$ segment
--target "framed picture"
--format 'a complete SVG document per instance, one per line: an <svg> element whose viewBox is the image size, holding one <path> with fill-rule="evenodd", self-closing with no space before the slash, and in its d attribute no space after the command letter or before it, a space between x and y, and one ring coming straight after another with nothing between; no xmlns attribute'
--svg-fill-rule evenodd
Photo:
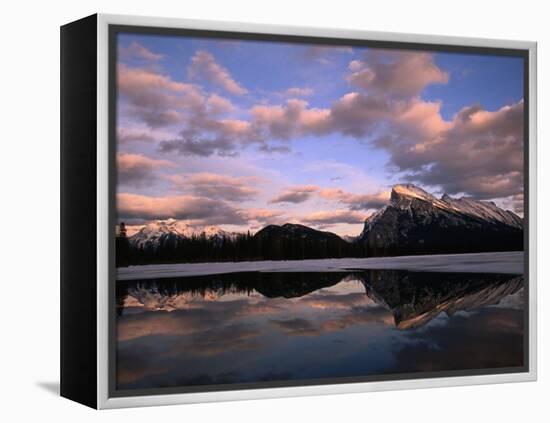
<svg viewBox="0 0 550 423"><path fill-rule="evenodd" d="M61 27L61 395L95 408L106 408L536 380L536 78L536 43L106 15L97 14Z"/></svg>

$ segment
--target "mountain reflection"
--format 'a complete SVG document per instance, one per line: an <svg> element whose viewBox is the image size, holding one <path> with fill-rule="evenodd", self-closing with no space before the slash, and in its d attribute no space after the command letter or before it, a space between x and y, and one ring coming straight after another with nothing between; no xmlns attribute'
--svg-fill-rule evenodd
<svg viewBox="0 0 550 423"><path fill-rule="evenodd" d="M240 273L171 279L129 281L117 281L116 356L116 387L123 390L174 387L273 382L292 385L293 381L354 377L378 378L382 375L396 375L419 372L447 372L510 368L517 369L524 365L524 284L522 276L495 274L435 273L381 270L364 271L309 273Z"/></svg>
<svg viewBox="0 0 550 423"><path fill-rule="evenodd" d="M393 314L395 327L404 329L423 326L442 312L451 315L459 311L468 311L483 306L498 304L502 299L518 292L524 285L523 277L503 274L413 272L396 270L372 270L363 272L285 273L268 273L252 272L168 279L157 279L134 281L117 281L117 312L121 316L125 308L144 307L150 311L171 311L188 308L201 303L219 300L232 295L251 295L258 294L267 298L302 298L316 291L347 282L362 283L367 298L382 306ZM347 298L339 298L345 305Z"/></svg>

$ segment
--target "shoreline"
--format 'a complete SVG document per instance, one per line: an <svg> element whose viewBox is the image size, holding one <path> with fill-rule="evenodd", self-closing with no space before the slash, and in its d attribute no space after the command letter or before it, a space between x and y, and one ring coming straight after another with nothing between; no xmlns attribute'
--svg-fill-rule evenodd
<svg viewBox="0 0 550 423"><path fill-rule="evenodd" d="M116 268L116 280L131 280L210 275L244 272L341 272L357 270L371 270L378 269L435 272L523 274L524 270L524 252L520 251L509 252L474 253L385 257L355 258L325 259L319 259L284 261L215 262L201 263L155 264Z"/></svg>

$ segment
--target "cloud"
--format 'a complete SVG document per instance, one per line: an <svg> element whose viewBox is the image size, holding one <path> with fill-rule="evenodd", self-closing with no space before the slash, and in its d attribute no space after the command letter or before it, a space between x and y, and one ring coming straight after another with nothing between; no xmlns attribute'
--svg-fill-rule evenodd
<svg viewBox="0 0 550 423"><path fill-rule="evenodd" d="M309 199L312 195L314 193L319 190L319 186L309 185L305 185L303 186L296 186L288 189L284 192L271 200L270 199L270 203L301 203Z"/></svg>
<svg viewBox="0 0 550 423"><path fill-rule="evenodd" d="M177 187L184 190L188 190L201 197L216 198L224 199L230 201L245 201L253 198L258 195L259 191L255 188L251 187L250 184L256 182L257 178L251 177L233 177L225 175L203 172L205 173L197 173L185 176L177 175L172 175L168 177L174 184Z"/></svg>
<svg viewBox="0 0 550 423"><path fill-rule="evenodd" d="M154 140L153 136L147 131L140 130L129 128L121 127L117 127L117 144L123 144L135 142L153 142Z"/></svg>
<svg viewBox="0 0 550 423"><path fill-rule="evenodd" d="M362 223L365 221L366 215L358 211L343 209L338 210L318 211L310 213L302 217L300 221L306 224L323 225L329 225L341 223L353 224Z"/></svg>
<svg viewBox="0 0 550 423"><path fill-rule="evenodd" d="M159 145L159 151L166 153L175 152L182 155L199 156L207 157L216 154L222 156L234 156L238 155L238 145L256 142L261 142L255 135L255 130L248 121L233 119L224 119L220 120L212 119L207 112L198 112L186 125L180 133L178 138L162 141Z"/></svg>
<svg viewBox="0 0 550 423"><path fill-rule="evenodd" d="M283 140L289 140L295 137L304 136L319 136L334 133L340 133L358 138L362 138L372 133L387 120L392 117L397 110L387 99L370 96L362 93L352 92L341 97L328 109L310 108L306 100L288 99L284 105L260 105L252 107L253 124L257 131L267 138Z"/></svg>
<svg viewBox="0 0 550 423"><path fill-rule="evenodd" d="M272 223L276 221L284 215L284 211L268 209L256 208L252 208L246 210L244 214L249 221L253 221L259 223L265 224Z"/></svg>
<svg viewBox="0 0 550 423"><path fill-rule="evenodd" d="M523 101L492 111L488 111L477 105L464 108L454 116L453 120L436 130L431 134L408 136L404 133L378 140L378 145L390 153L390 163L400 171L407 172L407 179L429 185L439 185L450 194L465 193L478 199L491 199L519 195L523 190ZM439 110L433 110L433 114L439 114Z"/></svg>
<svg viewBox="0 0 550 423"><path fill-rule="evenodd" d="M139 98L149 100L148 102L156 105L164 100L164 98L159 99L157 98L150 99L142 94L147 94L152 90L163 90L168 93L181 93L185 94L189 93L200 98L200 93L193 85L172 80L169 76L160 74L146 69L129 67L121 63L118 67L118 86L121 93L134 98Z"/></svg>
<svg viewBox="0 0 550 423"><path fill-rule="evenodd" d="M233 111L235 107L234 106L229 99L223 97L216 94L211 94L207 100L207 104L210 112L215 115L226 113Z"/></svg>
<svg viewBox="0 0 550 423"><path fill-rule="evenodd" d="M198 79L203 78L211 83L219 86L228 92L234 95L242 95L248 92L247 90L234 80L227 69L226 69L216 62L214 56L210 53L203 50L198 50L191 59L191 63L188 69L188 75L190 79Z"/></svg>
<svg viewBox="0 0 550 423"><path fill-rule="evenodd" d="M191 224L203 225L224 224L244 224L246 221L239 210L223 201L189 195L156 197L127 193L119 193L117 196L117 207L119 219L126 220L131 219L144 221L154 219L163 219L172 218L190 221Z"/></svg>
<svg viewBox="0 0 550 423"><path fill-rule="evenodd" d="M524 212L524 193L521 193L513 195L506 199L510 203L509 208L513 210L517 215L523 216Z"/></svg>
<svg viewBox="0 0 550 423"><path fill-rule="evenodd" d="M353 49L348 46L326 45L312 44L305 47L302 57L307 61L316 62L320 64L325 65L331 64L335 57L339 55L348 55L353 54Z"/></svg>
<svg viewBox="0 0 550 423"><path fill-rule="evenodd" d="M269 322L274 325L287 334L298 336L317 336L321 334L321 332L318 327L309 321L303 318L292 318L288 319L270 319Z"/></svg>
<svg viewBox="0 0 550 423"><path fill-rule="evenodd" d="M120 63L117 69L117 75L118 93L127 103L129 113L153 128L180 123L184 120L183 112L190 112L202 106L204 102L203 96L199 89L193 85L172 80L169 76L163 75L149 70L138 68L132 68Z"/></svg>
<svg viewBox="0 0 550 423"><path fill-rule="evenodd" d="M441 113L442 102L420 99L421 91L428 85L448 83L449 75L437 66L431 53L370 51L361 60L350 61L348 80L356 89L343 95L326 108L314 108L304 99L290 98L281 104L257 104L239 119L224 115L236 110L231 101L217 94L208 95L195 85L176 81L166 75L151 70L118 65L118 79L121 107L124 113L143 122L151 128L168 127L167 135L157 146L160 153L205 157L215 155L230 157L238 155L242 149L252 145L267 153L291 151L291 141L298 137L319 137L332 134L341 134L389 153L388 169L406 179L424 185L438 186L452 194L465 194L480 199L505 199L523 193L523 100L490 112L479 105L466 106L450 120L444 119ZM229 92L239 86L207 51L197 51L188 70L194 78L204 77L224 86ZM346 205L352 210L364 210L381 199L344 192L339 194L332 192L332 199ZM148 133L131 132L121 128L118 135L121 142L150 140ZM312 193L289 192L271 201L287 202L304 202ZM298 95L303 88L291 87L288 91ZM174 136L172 125L178 124L179 132ZM519 209L518 200L513 207Z"/></svg>
<svg viewBox="0 0 550 423"><path fill-rule="evenodd" d="M324 126L330 131L336 131L357 138L361 138L372 135L383 123L395 115L396 107L387 98L372 96L357 92L351 92L344 95L332 105L330 112L328 121Z"/></svg>
<svg viewBox="0 0 550 423"><path fill-rule="evenodd" d="M441 115L441 102L437 101L433 102L429 101L424 101L418 98L414 98L406 103L402 103L396 108L392 123L395 128L399 130L402 137L412 139L426 139L431 140L436 139L441 134L452 127L452 122L445 121Z"/></svg>
<svg viewBox="0 0 550 423"><path fill-rule="evenodd" d="M288 97L308 97L313 95L315 91L311 88L307 87L290 87L292 88L288 88L285 92L284 95Z"/></svg>
<svg viewBox="0 0 550 423"><path fill-rule="evenodd" d="M291 151L293 150L288 146L284 145L274 145L268 144L267 142L265 143L260 144L259 149L261 151L268 153L282 153L280 154L292 152Z"/></svg>
<svg viewBox="0 0 550 423"><path fill-rule="evenodd" d="M175 167L172 162L165 160L157 160L139 154L117 153L117 184L122 185L137 187L149 186L156 177L155 170L163 168Z"/></svg>
<svg viewBox="0 0 550 423"><path fill-rule="evenodd" d="M285 105L259 105L252 107L251 112L253 118L254 126L263 134L269 138L288 140L296 136L314 134L320 134L328 131L325 127L329 122L330 113L329 110L323 109L307 108L308 104L305 100L292 99L288 99Z"/></svg>
<svg viewBox="0 0 550 423"><path fill-rule="evenodd" d="M222 156L237 156L236 148L237 146L232 140L224 138L208 139L201 138L199 139L189 139L179 138L181 139L164 140L159 143L159 152L164 153L176 153L187 156L199 156L206 157L215 154Z"/></svg>
<svg viewBox="0 0 550 423"><path fill-rule="evenodd" d="M433 84L446 84L449 80L449 74L441 69L434 63L432 55L428 53L401 51L369 50L364 60L354 60L349 64L349 68L352 73L348 76L348 80L351 84L373 93L403 97L410 97L418 95L427 86Z"/></svg>
<svg viewBox="0 0 550 423"><path fill-rule="evenodd" d="M495 111L488 111L477 105L466 107L456 114L452 120L445 120L441 114L441 102L425 101L417 97L393 99L361 92L353 92L344 95L328 109L311 109L304 100L289 100L283 105L252 107L253 127L266 138L289 140L301 136L319 136L335 133L347 135L382 149L390 154L389 167L395 172L404 172L406 179L427 185L440 186L451 194L463 193L481 199L494 199L522 193L523 177L523 101L503 107Z"/></svg>
<svg viewBox="0 0 550 423"><path fill-rule="evenodd" d="M391 193L388 191L371 194L355 194L334 188L327 188L319 191L320 197L327 200L339 202L348 205L351 210L365 210L379 208L387 204Z"/></svg>
<svg viewBox="0 0 550 423"><path fill-rule="evenodd" d="M172 80L170 77L150 70L119 65L118 72L118 83L122 101L122 109L131 116L141 121L158 132L159 128L178 125L180 131L175 138L166 138L159 143L159 151L165 153L175 153L194 156L208 156L215 154L222 156L234 156L238 154L238 146L251 143L265 144L265 140L258 135L256 128L247 120L224 118L220 116L236 109L231 101L217 94L205 95L197 86Z"/></svg>
<svg viewBox="0 0 550 423"><path fill-rule="evenodd" d="M161 60L164 55L155 53L138 43L134 41L127 47L119 47L119 53L122 58L144 60L144 61L155 62Z"/></svg>
<svg viewBox="0 0 550 423"><path fill-rule="evenodd" d="M339 308L329 304L322 304L329 307L332 313L325 313L325 318L318 319L314 322L303 318L275 319L270 319L269 322L277 327L286 334L292 336L316 336L328 332L342 331L349 327L357 325L363 325L366 323L375 323L390 327L393 323L393 317L390 312L381 307L374 307L348 304L346 309L350 312L342 313L333 313ZM321 297L314 295L300 298L300 303L308 304L314 307L316 306L314 297ZM363 304L367 301L364 294L361 294Z"/></svg>

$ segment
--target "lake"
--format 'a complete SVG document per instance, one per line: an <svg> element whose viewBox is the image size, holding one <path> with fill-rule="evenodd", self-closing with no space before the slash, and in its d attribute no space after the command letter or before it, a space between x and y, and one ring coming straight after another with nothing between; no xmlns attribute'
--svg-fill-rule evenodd
<svg viewBox="0 0 550 423"><path fill-rule="evenodd" d="M155 279L116 281L116 384L118 390L136 390L158 388L185 388L189 390L224 385L224 389L248 384L285 386L304 383L327 383L334 378L347 378L351 381L411 377L421 372L423 377L454 374L466 371L478 374L497 369L515 371L524 364L524 333L526 314L524 281L521 275L489 273L442 273L384 269L334 272L248 272Z"/></svg>

